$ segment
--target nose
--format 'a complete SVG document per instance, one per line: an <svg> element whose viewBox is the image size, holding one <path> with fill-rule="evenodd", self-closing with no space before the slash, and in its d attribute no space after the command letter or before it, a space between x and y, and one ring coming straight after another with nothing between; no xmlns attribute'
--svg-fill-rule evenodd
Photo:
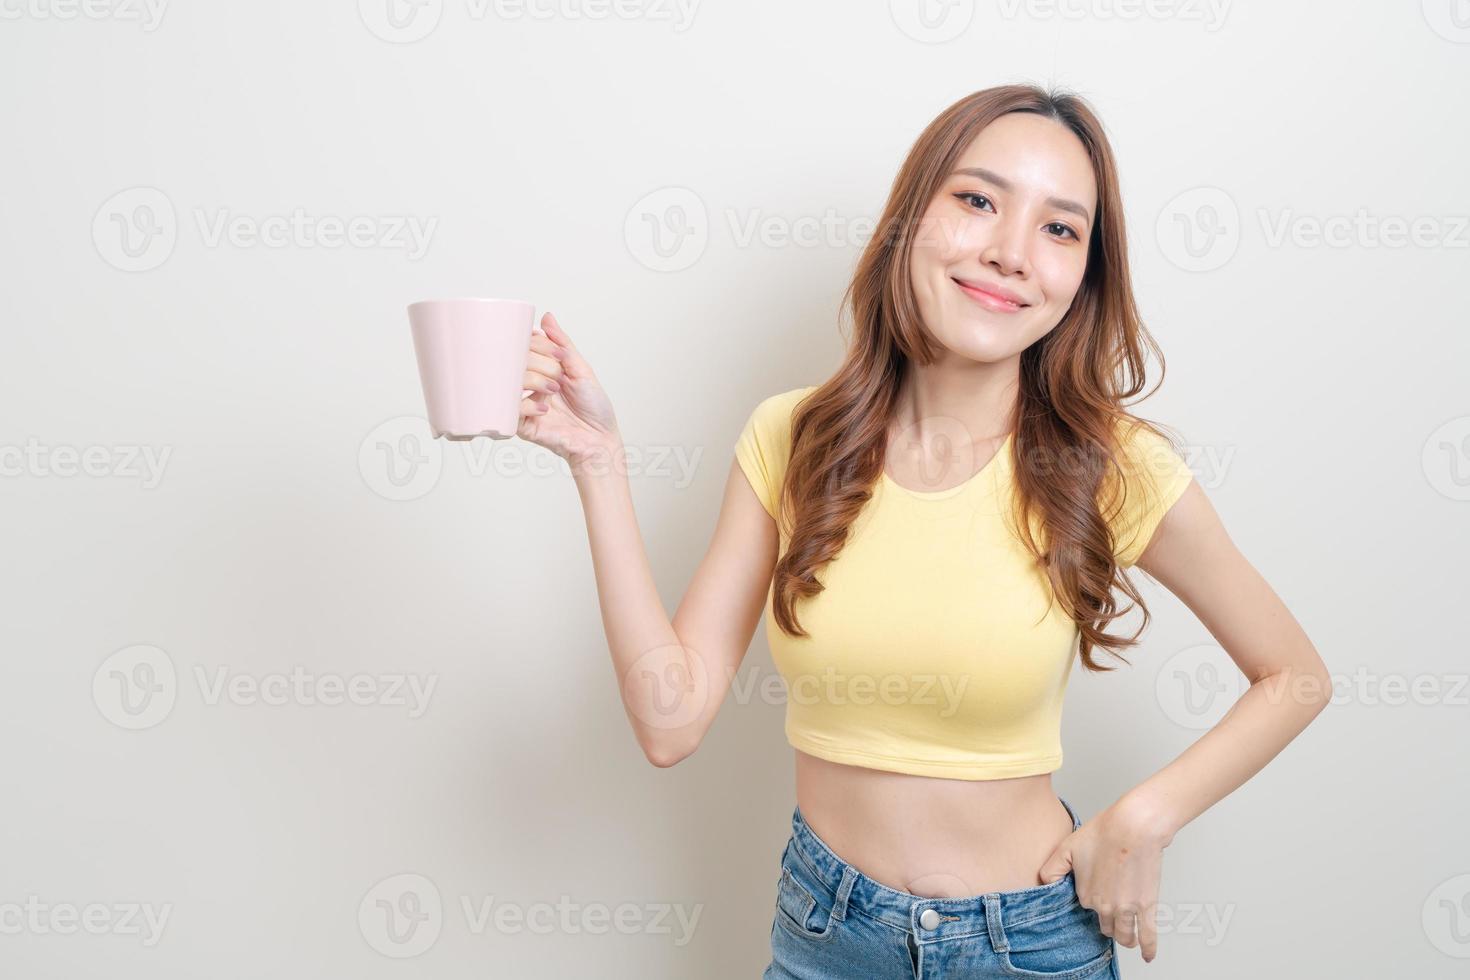
<svg viewBox="0 0 1470 980"><path fill-rule="evenodd" d="M1006 276L1024 275L1028 270L1028 249L1029 238L1024 224L1011 215L993 223L991 227L992 233L980 256L981 261Z"/></svg>

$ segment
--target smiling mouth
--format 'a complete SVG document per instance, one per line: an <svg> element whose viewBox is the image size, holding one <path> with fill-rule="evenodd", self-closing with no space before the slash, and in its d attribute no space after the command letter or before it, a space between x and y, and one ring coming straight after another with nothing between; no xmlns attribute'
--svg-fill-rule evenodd
<svg viewBox="0 0 1470 980"><path fill-rule="evenodd" d="M952 280L964 294L985 308L997 312L1015 312L1030 305L1013 301L986 290L966 283L952 277Z"/></svg>

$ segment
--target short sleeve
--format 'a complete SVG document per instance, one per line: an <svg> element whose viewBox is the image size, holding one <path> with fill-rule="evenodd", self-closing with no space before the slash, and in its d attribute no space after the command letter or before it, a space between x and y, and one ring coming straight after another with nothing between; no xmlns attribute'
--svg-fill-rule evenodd
<svg viewBox="0 0 1470 980"><path fill-rule="evenodd" d="M1124 568L1134 566L1151 541L1156 528L1193 479L1192 471L1165 438L1140 424L1131 430L1124 424L1118 429L1122 443L1118 461L1123 468L1125 490L1123 498L1105 504L1113 536L1115 557Z"/></svg>
<svg viewBox="0 0 1470 980"><path fill-rule="evenodd" d="M815 386L793 390L770 396L757 405L747 419L736 441L734 451L736 460L765 509L774 519L777 515L782 484L789 455L791 422L795 407L804 395L813 390Z"/></svg>

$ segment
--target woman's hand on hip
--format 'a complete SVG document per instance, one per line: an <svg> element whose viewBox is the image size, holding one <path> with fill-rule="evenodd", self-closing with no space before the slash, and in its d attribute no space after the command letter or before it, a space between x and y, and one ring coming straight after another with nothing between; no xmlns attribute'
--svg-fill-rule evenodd
<svg viewBox="0 0 1470 980"><path fill-rule="evenodd" d="M1123 946L1140 947L1145 962L1154 960L1157 949L1157 907L1165 839L1158 834L1148 814L1122 800L1083 824L1060 843L1039 871L1043 883L1050 883L1072 871L1080 904L1098 913L1101 931Z"/></svg>

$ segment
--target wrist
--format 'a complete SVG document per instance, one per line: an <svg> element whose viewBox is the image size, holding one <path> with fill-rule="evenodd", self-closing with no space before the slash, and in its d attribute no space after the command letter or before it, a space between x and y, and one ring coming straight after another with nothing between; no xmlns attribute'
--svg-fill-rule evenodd
<svg viewBox="0 0 1470 980"><path fill-rule="evenodd" d="M593 479L618 475L626 475L624 448L620 435L614 431L591 441L585 448L568 458L568 464L574 478L578 480Z"/></svg>
<svg viewBox="0 0 1470 980"><path fill-rule="evenodd" d="M1114 809L1129 825L1162 848L1168 846L1179 828L1178 818L1164 797L1142 784L1129 792L1114 803Z"/></svg>

